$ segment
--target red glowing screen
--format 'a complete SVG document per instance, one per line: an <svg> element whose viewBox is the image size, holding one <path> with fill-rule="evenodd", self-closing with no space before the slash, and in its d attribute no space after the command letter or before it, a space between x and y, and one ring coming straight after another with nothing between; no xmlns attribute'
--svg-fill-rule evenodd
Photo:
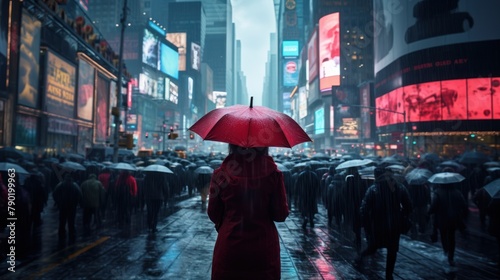
<svg viewBox="0 0 500 280"><path fill-rule="evenodd" d="M496 95L500 94L500 77L488 78L461 79L431 82L411 85L396 89L382 96L376 98L376 107L382 110L377 110L376 119L377 126L385 126L404 122L403 111L406 112L406 121L411 122L454 120L483 120L500 119L500 99Z"/></svg>

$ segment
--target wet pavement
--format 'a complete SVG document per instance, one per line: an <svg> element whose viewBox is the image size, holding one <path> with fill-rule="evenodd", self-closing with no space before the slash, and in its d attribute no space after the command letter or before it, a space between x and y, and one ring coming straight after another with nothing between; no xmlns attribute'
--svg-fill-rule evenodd
<svg viewBox="0 0 500 280"><path fill-rule="evenodd" d="M60 242L57 236L57 210L50 201L43 215L44 223L41 229L34 234L34 241L30 246L30 252L24 256L17 256L15 272L8 271L8 265L5 259L0 265L0 279L210 279L212 252L217 234L206 213L200 209L200 198L184 196L183 199L171 203L170 207L162 209L162 216L157 233L149 233L145 224L146 211L134 213L130 226L120 227L113 224L109 214L101 230L95 230L89 235L78 234L76 240ZM284 223L277 223L281 242L282 279L384 279L385 263L385 251L381 250L372 257L367 257L362 264L357 265L354 261L357 255L352 236L348 229L327 228L324 208L319 207L321 213L316 215L315 227L303 229L300 217L293 211ZM466 237L457 233L456 267L450 267L443 254L439 243L429 243L427 235L411 237L402 236L394 277L398 279L500 279L500 274L495 262L496 258L497 244L490 236L479 228L477 214L473 207L469 221L470 234ZM77 220L77 233L82 231L81 208Z"/></svg>

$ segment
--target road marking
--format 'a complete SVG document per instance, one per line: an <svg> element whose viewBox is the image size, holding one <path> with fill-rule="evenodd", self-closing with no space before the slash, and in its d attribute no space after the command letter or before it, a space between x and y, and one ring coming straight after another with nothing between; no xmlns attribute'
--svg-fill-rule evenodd
<svg viewBox="0 0 500 280"><path fill-rule="evenodd" d="M105 236L100 238L94 242L86 246L75 252L64 258L60 261L53 263L47 266L43 269L31 276L30 279L34 279L39 277L47 273L56 267L77 257L82 254L99 245L106 241L110 238L109 236Z"/></svg>

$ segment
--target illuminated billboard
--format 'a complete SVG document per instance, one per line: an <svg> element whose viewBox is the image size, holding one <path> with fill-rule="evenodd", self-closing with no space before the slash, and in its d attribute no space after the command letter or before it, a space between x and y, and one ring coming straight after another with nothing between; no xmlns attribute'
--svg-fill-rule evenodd
<svg viewBox="0 0 500 280"><path fill-rule="evenodd" d="M178 67L179 71L185 71L186 69L186 56L187 38L187 34L185 33L167 33L166 38L166 39L177 47L178 47L179 60L178 61L179 65Z"/></svg>
<svg viewBox="0 0 500 280"><path fill-rule="evenodd" d="M292 60L284 60L283 63L283 86L293 87L297 85L299 77L299 75L298 60L294 59Z"/></svg>
<svg viewBox="0 0 500 280"><path fill-rule="evenodd" d="M355 118L343 118L342 121L342 125L338 127L337 132L337 138L350 139L358 139L359 137L359 119Z"/></svg>
<svg viewBox="0 0 500 280"><path fill-rule="evenodd" d="M51 51L47 51L47 64L45 94L45 111L71 118L75 117L74 116L75 88L76 81L75 72L76 72L75 67Z"/></svg>
<svg viewBox="0 0 500 280"><path fill-rule="evenodd" d="M282 56L285 57L298 57L299 53L299 42L297 41L283 41L282 44Z"/></svg>
<svg viewBox="0 0 500 280"><path fill-rule="evenodd" d="M305 86L298 88L299 100L299 119L301 119L307 116L307 93L306 88Z"/></svg>
<svg viewBox="0 0 500 280"><path fill-rule="evenodd" d="M160 68L159 70L164 73L175 79L178 79L179 65L179 55L177 51L167 45L168 44L161 43L160 46Z"/></svg>
<svg viewBox="0 0 500 280"><path fill-rule="evenodd" d="M332 13L319 19L319 65L320 91L329 91L331 87L340 85L340 32L339 13Z"/></svg>
<svg viewBox="0 0 500 280"><path fill-rule="evenodd" d="M191 43L191 69L199 71L201 68L201 46L195 43Z"/></svg>
<svg viewBox="0 0 500 280"><path fill-rule="evenodd" d="M142 62L154 68L155 69L159 69L159 53L160 49L158 37L149 30L148 29L144 29L143 41L142 50Z"/></svg>
<svg viewBox="0 0 500 280"><path fill-rule="evenodd" d="M308 68L309 72L309 76L308 78L311 83L317 76L318 74L318 67L319 69L318 62L318 34L317 29L315 29L312 34L307 46L308 48L308 52L307 50L308 56L309 66Z"/></svg>
<svg viewBox="0 0 500 280"><path fill-rule="evenodd" d="M9 5L10 1L4 0L0 0L0 90L5 90L7 85L6 86L7 72L7 58L8 40L7 35L8 37L9 15L8 17L9 9Z"/></svg>
<svg viewBox="0 0 500 280"><path fill-rule="evenodd" d="M169 81L169 101L175 104L178 104L178 85L171 81Z"/></svg>
<svg viewBox="0 0 500 280"><path fill-rule="evenodd" d="M370 106L371 108L371 90L372 88L370 83L367 83L360 87L360 121L359 125L361 130L361 136L366 139L371 138L371 133L372 127L371 115L372 117Z"/></svg>
<svg viewBox="0 0 500 280"><path fill-rule="evenodd" d="M80 59L79 61L78 76L78 91L77 112L77 116L82 119L91 121L92 117L94 102L94 83L95 71L93 67L88 63L84 60Z"/></svg>
<svg viewBox="0 0 500 280"><path fill-rule="evenodd" d="M314 116L314 134L321 134L325 133L325 122L324 109L323 107L316 110L315 109Z"/></svg>
<svg viewBox="0 0 500 280"><path fill-rule="evenodd" d="M94 126L95 132L94 134L96 142L102 142L106 141L109 134L109 123L108 99L109 93L108 91L110 87L109 85L109 81L102 76L98 76L96 87L96 99L95 122Z"/></svg>
<svg viewBox="0 0 500 280"><path fill-rule="evenodd" d="M478 1L472 0L446 1L438 4L433 1L398 1L395 8L393 1L385 0L374 1L374 14L378 24L374 24L374 42L375 74L396 60L407 54L422 50L440 46L500 39L500 33L491 26L500 26L500 18L498 12L500 5L500 1Z"/></svg>
<svg viewBox="0 0 500 280"><path fill-rule="evenodd" d="M388 111L377 110L376 121L377 126L385 126L404 122L402 114L393 113L390 111L399 112L407 111L407 122L414 122L440 121L485 120L500 120L500 98L492 98L492 92L498 92L500 89L500 77L482 78L460 79L430 82L410 85L396 89L375 99L376 107L381 108Z"/></svg>
<svg viewBox="0 0 500 280"><path fill-rule="evenodd" d="M18 103L26 106L35 108L38 107L39 89L38 91L39 71L40 38L41 34L41 22L24 11L23 10L22 17L21 35L20 38L21 42L19 60L19 74L18 97Z"/></svg>
<svg viewBox="0 0 500 280"><path fill-rule="evenodd" d="M216 108L222 108L226 106L226 102L227 94L226 92L217 91L213 91L214 97L215 95L216 104Z"/></svg>

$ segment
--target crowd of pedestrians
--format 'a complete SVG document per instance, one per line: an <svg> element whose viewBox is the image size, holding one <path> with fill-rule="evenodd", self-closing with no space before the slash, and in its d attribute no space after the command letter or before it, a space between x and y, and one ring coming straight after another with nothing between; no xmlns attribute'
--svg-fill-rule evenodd
<svg viewBox="0 0 500 280"><path fill-rule="evenodd" d="M353 158L308 158L301 154L293 157L274 156L273 159L282 175L286 210L278 208L272 219L279 221L285 219L289 211L296 211L301 217L304 230L315 227L315 216L321 209L325 209L329 227L337 228L353 237L359 255L358 262L362 263L364 257L374 253L380 248L387 248L386 275L391 279L396 263L400 234L407 234L412 237L424 237L434 242L441 241L441 246L450 266L454 266L455 237L456 231L467 236L468 230L465 226L470 204L475 204L480 212L480 222L483 230L500 241L499 200L492 197L483 187L500 178L500 162L497 169L493 168L484 161L471 164L437 159L407 159L400 157L373 157L364 164L338 168L342 164ZM43 225L43 214L51 195L59 212L59 238L74 240L79 234L89 234L103 226L104 220L118 227L128 226L134 213L144 213L146 221L145 227L152 233L156 232L161 207L169 207L169 201L183 192L200 196L200 209L208 212L210 218L223 233L225 226L220 218L220 196L213 196L214 184L222 188L231 184L243 184L245 176L257 176L254 166L250 166L238 157L237 147L233 147L233 154L227 157L239 159L238 166L234 166L235 162L226 165L231 174L223 173L220 168L228 159L221 155L193 155L189 158L167 157L138 158L128 162L133 169L121 169L110 163L79 161L84 170L61 167L67 159L60 157L55 159L41 158L34 163L17 162L29 171L29 176L17 182L16 203L19 223L18 237L29 241L31 234ZM6 228L7 175L0 171L2 178L0 201L1 229ZM465 179L447 184L435 184L427 180L430 176L444 172L460 174ZM233 255L225 250L233 245L218 241L215 252L231 259ZM145 169L154 163L168 168L170 172L149 172ZM217 263L216 274L227 269L224 264ZM269 164L267 153L263 153L261 164ZM274 174L276 168L269 165L265 171ZM81 211L82 221L76 221L77 211ZM240 199L233 202L235 207L246 201ZM230 195L254 195L254 191ZM409 228L401 228L407 222L411 223ZM245 165L247 169L239 169L239 165ZM275 231L270 227L270 235Z"/></svg>

